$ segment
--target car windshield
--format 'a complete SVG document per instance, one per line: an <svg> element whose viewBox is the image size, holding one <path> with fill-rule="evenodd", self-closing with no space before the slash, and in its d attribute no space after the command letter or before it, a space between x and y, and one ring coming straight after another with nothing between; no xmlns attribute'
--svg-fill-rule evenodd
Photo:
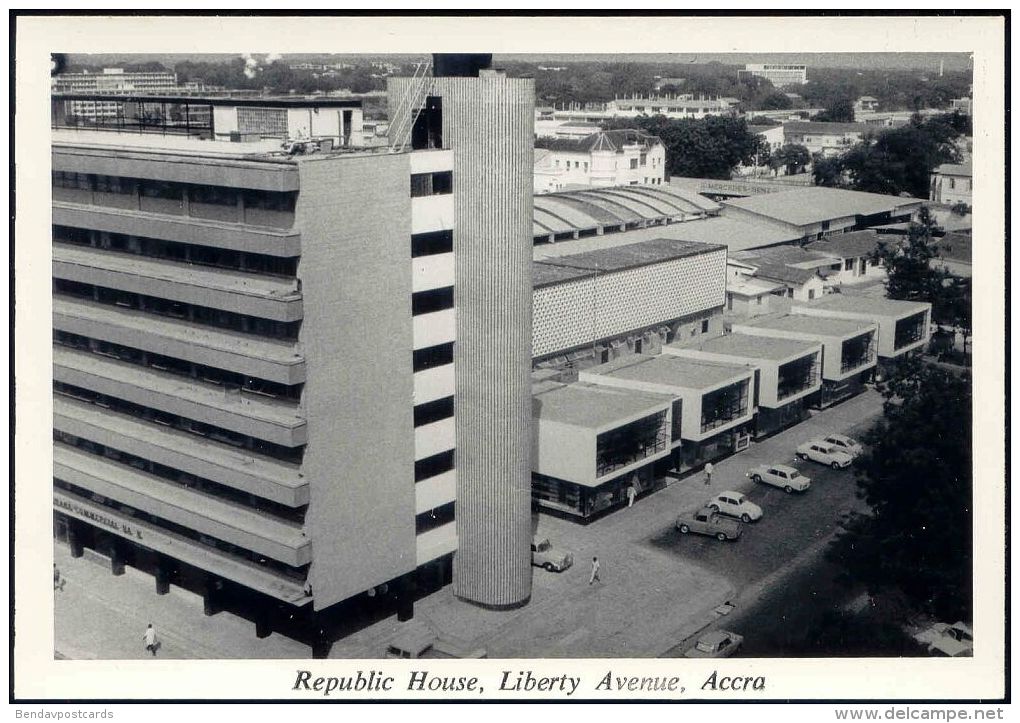
<svg viewBox="0 0 1020 723"><path fill-rule="evenodd" d="M789 478L793 479L799 477L800 475L799 471L795 470L791 470L789 473Z"/></svg>
<svg viewBox="0 0 1020 723"><path fill-rule="evenodd" d="M699 641L696 645L696 649L701 652L708 653L714 652L714 648L712 644L704 641Z"/></svg>
<svg viewBox="0 0 1020 723"><path fill-rule="evenodd" d="M741 505L745 501L745 497L742 495L737 495L739 496L734 496L731 500L733 504Z"/></svg>
<svg viewBox="0 0 1020 723"><path fill-rule="evenodd" d="M535 544L536 551L545 551L551 546L549 540L544 540Z"/></svg>

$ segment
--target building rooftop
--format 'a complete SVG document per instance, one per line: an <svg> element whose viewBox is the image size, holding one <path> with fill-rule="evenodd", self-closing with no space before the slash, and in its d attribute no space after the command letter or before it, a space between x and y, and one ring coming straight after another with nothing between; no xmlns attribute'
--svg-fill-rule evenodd
<svg viewBox="0 0 1020 723"><path fill-rule="evenodd" d="M775 361L782 361L792 357L806 354L818 348L817 343L790 339L764 337L735 333L715 337L692 348L709 353ZM682 348L671 343L670 347Z"/></svg>
<svg viewBox="0 0 1020 723"><path fill-rule="evenodd" d="M873 132L874 128L863 123L841 122L803 121L793 121L785 124L785 130L792 134L811 133L822 135L837 134L847 134Z"/></svg>
<svg viewBox="0 0 1020 723"><path fill-rule="evenodd" d="M545 382L533 387L532 405L534 418L540 421L553 421L597 430L613 426L616 422L624 423L645 413L649 414L669 406L673 402L670 395L617 389L583 382L568 384Z"/></svg>
<svg viewBox="0 0 1020 723"><path fill-rule="evenodd" d="M726 292L742 296L751 297L766 295L785 288L783 284L772 282L762 279L740 276L742 277L728 277L726 284Z"/></svg>
<svg viewBox="0 0 1020 723"><path fill-rule="evenodd" d="M606 151L621 153L624 146L633 145L640 145L646 148L663 144L659 138L637 129L619 129L621 130L597 131L584 138L577 138L537 137L535 141L535 149L539 148L564 152L589 153L597 151Z"/></svg>
<svg viewBox="0 0 1020 723"><path fill-rule="evenodd" d="M840 338L852 336L875 328L874 323L824 317L790 314L779 314L762 316L734 323L734 327L740 326L785 331L815 335L819 336Z"/></svg>
<svg viewBox="0 0 1020 723"><path fill-rule="evenodd" d="M836 260L831 255L797 246L791 245L781 245L772 247L741 251L731 254L734 259L745 261L752 265L756 265L756 262L769 263L776 263L803 268L812 268L832 263Z"/></svg>
<svg viewBox="0 0 1020 723"><path fill-rule="evenodd" d="M827 237L822 240L807 244L806 249L841 258L850 258L868 256L876 250L880 241L895 242L897 237L891 238L887 235L879 235L875 230L861 230Z"/></svg>
<svg viewBox="0 0 1020 723"><path fill-rule="evenodd" d="M972 163L969 161L959 164L942 164L935 169L935 174L972 177Z"/></svg>
<svg viewBox="0 0 1020 723"><path fill-rule="evenodd" d="M972 263L972 238L970 234L954 233L948 233L936 241L935 245L940 257L951 260L969 263Z"/></svg>
<svg viewBox="0 0 1020 723"><path fill-rule="evenodd" d="M903 300L899 300L859 295L848 295L837 293L824 295L812 301L806 302L795 302L792 309L795 313L798 308L812 308L836 311L858 313L865 316L899 317L920 312L930 308L930 303Z"/></svg>
<svg viewBox="0 0 1020 723"><path fill-rule="evenodd" d="M755 275L761 278L794 284L804 284L820 274L817 268L807 269L771 261L761 262L751 261L756 270Z"/></svg>
<svg viewBox="0 0 1020 723"><path fill-rule="evenodd" d="M733 207L788 224L800 226L846 217L865 216L905 209L923 203L922 199L907 198L862 192L820 187L805 187L723 201L724 215L726 207Z"/></svg>
<svg viewBox="0 0 1020 723"><path fill-rule="evenodd" d="M203 95L188 93L174 94L170 93L152 94L124 92L61 92L50 95L54 101L82 100L92 100L102 102L184 103L199 105L238 107L309 108L359 108L363 105L360 99L347 97L325 96L269 95L240 96L224 94L213 94Z"/></svg>
<svg viewBox="0 0 1020 723"><path fill-rule="evenodd" d="M724 250L723 246L668 239L656 239L646 242L599 249L570 255L542 259L533 264L534 286L538 287L590 275L596 272L613 272L662 262L673 259L694 256Z"/></svg>
<svg viewBox="0 0 1020 723"><path fill-rule="evenodd" d="M690 390L708 390L747 377L751 372L747 367L720 363L700 361L666 354L656 356L630 355L584 370L582 374L602 375L622 379Z"/></svg>

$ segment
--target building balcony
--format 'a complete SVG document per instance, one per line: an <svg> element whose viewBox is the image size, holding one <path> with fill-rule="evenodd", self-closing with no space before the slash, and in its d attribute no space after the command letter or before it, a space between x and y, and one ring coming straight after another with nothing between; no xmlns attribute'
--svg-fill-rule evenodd
<svg viewBox="0 0 1020 723"><path fill-rule="evenodd" d="M65 490L54 490L54 509L73 518L79 519L188 564L267 595L275 599L295 605L302 605L312 602L300 583L274 573L272 569L239 559L226 553L200 544L184 536L158 527L148 522L122 513L116 510Z"/></svg>
<svg viewBox="0 0 1020 723"><path fill-rule="evenodd" d="M456 335L456 314L455 309L447 309L441 311L420 315L413 317L413 349L422 349L455 341Z"/></svg>
<svg viewBox="0 0 1020 723"><path fill-rule="evenodd" d="M455 393L455 373L453 364L447 364L418 372L413 375L413 404L417 405L451 396Z"/></svg>
<svg viewBox="0 0 1020 723"><path fill-rule="evenodd" d="M206 268L175 262L146 259L131 255L55 243L53 247L53 275L57 278L166 299L284 322L300 320L303 315L302 299L295 280Z"/></svg>
<svg viewBox="0 0 1020 723"><path fill-rule="evenodd" d="M295 567L311 562L311 543L298 526L281 522L252 510L176 485L161 478L55 442L54 447L54 477L63 481L147 513Z"/></svg>
<svg viewBox="0 0 1020 723"><path fill-rule="evenodd" d="M128 235L149 237L179 242L282 257L293 257L301 254L301 233L297 230L226 222L187 216L161 214L138 210L58 201L54 201L52 208L52 224Z"/></svg>
<svg viewBox="0 0 1020 723"><path fill-rule="evenodd" d="M456 445L455 418L450 417L445 419L415 428L414 437L415 460L420 460L448 450L454 449Z"/></svg>
<svg viewBox="0 0 1020 723"><path fill-rule="evenodd" d="M441 194L415 197L411 198L411 234L427 233L454 228L455 219L454 194Z"/></svg>
<svg viewBox="0 0 1020 723"><path fill-rule="evenodd" d="M53 301L53 326L58 330L237 373L286 385L300 384L305 381L305 360L297 351L296 344L241 334L113 306L94 303L79 299L56 296Z"/></svg>
<svg viewBox="0 0 1020 723"><path fill-rule="evenodd" d="M53 422L55 430L118 450L291 507L307 506L309 500L309 485L297 466L181 431L55 394L53 402Z"/></svg>
<svg viewBox="0 0 1020 723"><path fill-rule="evenodd" d="M416 537L416 565L421 565L455 551L458 545L458 540L456 530L456 522L454 521L428 531Z"/></svg>
<svg viewBox="0 0 1020 723"><path fill-rule="evenodd" d="M415 484L415 514L418 515L452 502L456 499L456 470L451 470L441 474L425 479Z"/></svg>
<svg viewBox="0 0 1020 723"><path fill-rule="evenodd" d="M288 447L296 447L307 443L306 420L300 416L297 405L261 396L252 396L226 390L222 387L108 358L101 355L56 346L53 350L53 375L55 381L87 389L140 405L163 411Z"/></svg>
<svg viewBox="0 0 1020 723"><path fill-rule="evenodd" d="M419 256L412 259L412 292L416 292L454 286L455 282L455 257L453 253L445 253L426 256Z"/></svg>

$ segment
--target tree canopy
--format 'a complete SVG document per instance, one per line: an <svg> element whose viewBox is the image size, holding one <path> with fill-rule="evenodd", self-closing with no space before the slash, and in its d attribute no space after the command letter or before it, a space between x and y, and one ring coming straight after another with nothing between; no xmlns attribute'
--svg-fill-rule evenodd
<svg viewBox="0 0 1020 723"><path fill-rule="evenodd" d="M728 179L739 164L753 164L756 153L760 153L767 147L762 138L749 129L745 121L736 117L712 116L701 119L685 119L675 120L660 116L642 116L635 119L612 119L604 124L607 129L637 127L660 138L666 149L667 174L673 175L705 178Z"/></svg>
<svg viewBox="0 0 1020 723"><path fill-rule="evenodd" d="M867 450L856 462L858 494L867 504L870 512L849 517L829 552L830 559L841 563L849 577L866 585L873 596L903 594L916 608L950 621L972 619L972 522L971 384L968 375L958 376L915 358L905 362L881 388L886 399L883 417L862 438Z"/></svg>

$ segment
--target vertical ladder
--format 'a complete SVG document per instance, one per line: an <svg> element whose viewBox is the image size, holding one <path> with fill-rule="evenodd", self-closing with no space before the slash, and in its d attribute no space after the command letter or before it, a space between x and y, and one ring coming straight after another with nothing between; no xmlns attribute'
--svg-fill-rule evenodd
<svg viewBox="0 0 1020 723"><path fill-rule="evenodd" d="M401 98L391 116L390 139L390 152L395 153L404 151L410 141L414 125L420 114L428 96L434 87L434 80L431 74L432 67L431 62L424 62L416 65L415 70Z"/></svg>

